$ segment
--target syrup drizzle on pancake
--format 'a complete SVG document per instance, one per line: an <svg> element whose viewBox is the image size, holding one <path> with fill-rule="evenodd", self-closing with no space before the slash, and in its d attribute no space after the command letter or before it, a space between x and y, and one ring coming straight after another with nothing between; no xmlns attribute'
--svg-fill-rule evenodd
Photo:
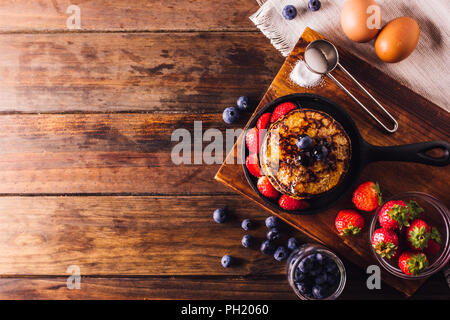
<svg viewBox="0 0 450 320"><path fill-rule="evenodd" d="M304 199L311 198L329 191L336 186L348 170L351 154L351 148L350 139L341 125L327 114L320 111L309 109L295 109L287 114L271 125L263 141L261 152L261 163L263 171L278 191L298 199ZM299 157L302 152L296 145L296 141L303 134L308 134L316 144L324 144L330 153L324 160L315 162L310 166L305 167L299 161Z"/></svg>

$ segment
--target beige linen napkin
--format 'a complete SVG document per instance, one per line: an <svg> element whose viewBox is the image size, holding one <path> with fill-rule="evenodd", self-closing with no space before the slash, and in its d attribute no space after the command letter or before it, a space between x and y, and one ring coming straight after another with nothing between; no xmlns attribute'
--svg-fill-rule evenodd
<svg viewBox="0 0 450 320"><path fill-rule="evenodd" d="M327 37L331 41L353 53L408 87L446 110L450 112L449 93L450 78L449 74L450 62L449 42L450 28L450 0L376 0L382 9L382 15L383 25L394 18L402 16L410 16L418 22L421 31L419 43L415 51L405 60L395 64L384 63L377 58L374 49L374 41L366 43L356 43L346 38L340 25L340 12L345 0L321 0L322 5L320 11L312 12L307 9L308 0L257 0L261 7L250 19L271 41L275 48L285 56L289 54L306 26L310 27ZM283 7L289 4L294 5L298 11L297 17L290 21L284 19L281 14Z"/></svg>

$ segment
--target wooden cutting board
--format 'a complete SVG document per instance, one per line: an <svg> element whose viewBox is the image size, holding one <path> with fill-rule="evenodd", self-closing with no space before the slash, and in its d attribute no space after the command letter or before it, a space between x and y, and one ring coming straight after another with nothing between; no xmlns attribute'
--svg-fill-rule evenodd
<svg viewBox="0 0 450 320"><path fill-rule="evenodd" d="M255 113L272 100L288 94L307 92L321 95L336 101L348 111L355 121L364 139L373 144L387 146L434 140L450 140L450 114L444 110L399 83L387 75L339 47L340 61L394 116L399 121L399 130L394 134L386 133L349 97L333 82L326 77L322 85L318 87L307 89L297 86L289 80L289 75L299 59L303 59L304 50L309 43L317 39L326 38L307 27L294 49L288 57L256 109ZM351 189L334 208L314 215L295 215L279 211L269 207L260 199L247 182L237 156L242 142L242 134L214 178L248 198L315 240L322 243L347 259L365 269L377 261L371 252L368 233L368 227L373 213L364 214L366 225L361 235L350 237L340 237L334 227L334 219L340 209L353 208L351 197ZM420 191L432 194L441 200L448 207L450 203L449 191L450 172L447 167L434 167L409 163L379 162L368 165L363 171L359 183L368 180L378 181L385 197L401 192L410 191ZM382 270L382 280L388 284L410 296L420 287L424 280L402 280ZM372 110L376 108L339 69L331 73L336 77ZM372 44L360 44L365 47Z"/></svg>

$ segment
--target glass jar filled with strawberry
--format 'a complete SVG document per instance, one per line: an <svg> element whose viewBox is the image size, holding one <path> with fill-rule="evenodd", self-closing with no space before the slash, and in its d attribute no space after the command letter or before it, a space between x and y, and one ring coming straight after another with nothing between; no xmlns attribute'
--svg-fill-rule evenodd
<svg viewBox="0 0 450 320"><path fill-rule="evenodd" d="M372 248L377 259L384 268L391 273L401 278L410 279L424 278L438 271L448 263L450 259L449 236L450 232L450 216L448 208L441 202L433 196L420 192L406 192L392 197L381 205L373 217L369 234Z"/></svg>

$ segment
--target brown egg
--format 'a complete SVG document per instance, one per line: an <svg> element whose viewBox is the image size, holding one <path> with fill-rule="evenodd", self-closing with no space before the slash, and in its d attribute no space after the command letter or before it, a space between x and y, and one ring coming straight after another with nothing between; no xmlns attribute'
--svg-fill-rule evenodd
<svg viewBox="0 0 450 320"><path fill-rule="evenodd" d="M375 37L381 28L381 9L374 0L347 0L341 12L341 25L344 32L348 38L356 42L365 42L369 41Z"/></svg>
<svg viewBox="0 0 450 320"><path fill-rule="evenodd" d="M399 17L386 24L378 36L375 42L375 49L376 53L380 59L386 62L393 63L398 62L408 57L413 52L417 45L420 35L420 30L416 21L409 17Z"/></svg>

